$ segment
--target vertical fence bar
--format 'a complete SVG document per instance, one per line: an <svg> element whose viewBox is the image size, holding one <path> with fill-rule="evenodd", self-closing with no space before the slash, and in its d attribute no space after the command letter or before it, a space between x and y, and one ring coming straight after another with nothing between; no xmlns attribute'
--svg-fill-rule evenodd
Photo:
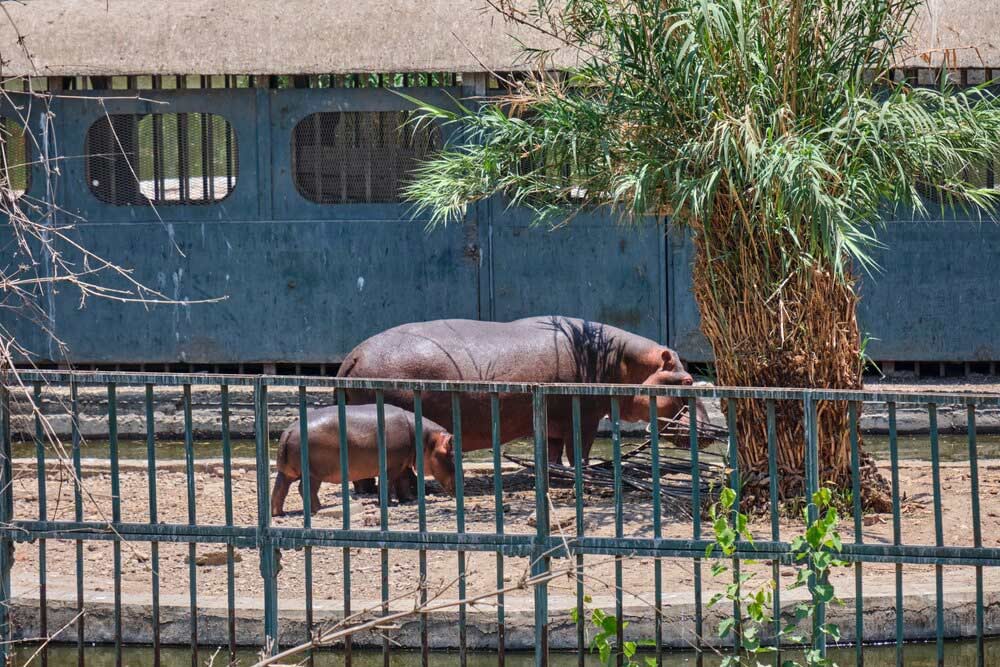
<svg viewBox="0 0 1000 667"><path fill-rule="evenodd" d="M10 418L10 402L9 391L5 384L0 383L0 438L0 460L0 514L0 526L9 526L13 520L13 508ZM7 665L11 662L11 632L9 608L12 598L11 579L10 575L13 561L13 542L5 529L0 538L0 664Z"/></svg>
<svg viewBox="0 0 1000 667"><path fill-rule="evenodd" d="M861 500L861 480L860 453L858 427L860 404L853 401L848 404L851 452L853 513L854 523L854 539L856 544L863 544L863 518ZM855 571L855 644L856 663L857 667L863 667L864 662L863 641L864 619L863 576L862 563L859 559L854 565Z"/></svg>
<svg viewBox="0 0 1000 667"><path fill-rule="evenodd" d="M418 513L418 530L422 536L426 534L427 530L425 471L423 455L418 454L416 458ZM422 396L420 392L414 391L414 398L415 442L419 448L423 446L423 427ZM422 547L419 551L419 586L420 604L424 605L427 601L427 550ZM422 667L429 667L429 651L428 618L426 613L421 613L420 618L421 661ZM500 604L502 609L502 598Z"/></svg>
<svg viewBox="0 0 1000 667"><path fill-rule="evenodd" d="M779 486L777 460L776 421L776 408L774 400L768 399L765 404L766 412L768 458L769 492L771 535L772 541L778 543L780 539L779 506ZM776 584L773 591L773 605L772 609L773 621L774 643L777 650L775 663L781 664L780 656L782 627L781 610L781 586L776 583L781 581L780 574L780 561L776 559L772 561L772 579Z"/></svg>
<svg viewBox="0 0 1000 667"><path fill-rule="evenodd" d="M298 387L298 402L300 449L300 467L301 473L300 488L303 504L303 528L307 530L311 528L312 505L311 482L308 435L308 420L306 402L306 388L303 384ZM312 638L313 624L313 593L312 550L311 546L304 546L305 585L306 627L306 642ZM314 664L314 652L310 647L307 660L310 667Z"/></svg>
<svg viewBox="0 0 1000 667"><path fill-rule="evenodd" d="M342 527L343 531L349 531L351 522L350 501L350 485L349 476L342 471L349 471L349 463L348 448L342 444L339 447L341 478L342 517ZM346 546L342 550L343 566L343 613L345 619L351 616L351 557L350 548ZM347 402L346 393L343 388L338 388L336 392L338 415L338 443L348 443L346 406ZM351 667L352 661L352 641L351 636L347 635L344 640L344 667ZM418 478L418 485L422 483Z"/></svg>
<svg viewBox="0 0 1000 667"><path fill-rule="evenodd" d="M651 396L649 411L650 433L650 443L652 459L652 492L653 514L653 534L654 540L659 540L662 536L662 510L659 443L659 424L656 398ZM662 563L660 558L654 558L654 622L656 663L661 666L663 659L662 628ZM696 421L697 414L688 414L689 421Z"/></svg>
<svg viewBox="0 0 1000 667"><path fill-rule="evenodd" d="M614 509L615 537L619 539L624 538L623 523L623 489L621 451L620 416L620 406L618 397L612 397L610 413L612 425L613 469L614 481ZM624 586L623 577L623 559L622 555L616 555L614 560L615 568L615 599L616 627L616 667L624 667L624 627L623 590Z"/></svg>
<svg viewBox="0 0 1000 667"><path fill-rule="evenodd" d="M893 545L897 546L901 544L900 489L896 413L896 402L888 402L889 428L889 440L891 471L891 482L893 525ZM902 564L897 562L895 566L895 601L896 623L896 667L904 667L904 646L903 642L904 624L903 589L903 575Z"/></svg>
<svg viewBox="0 0 1000 667"><path fill-rule="evenodd" d="M451 392L451 403L453 423L453 443L455 467L456 529L460 535L465 533L464 482L461 410L460 405L460 395L456 392ZM462 602L459 606L459 659L460 667L467 667L467 611L466 604ZM459 597L462 601L467 597L466 566L465 550L459 549L457 553L458 577L458 589Z"/></svg>
<svg viewBox="0 0 1000 667"><path fill-rule="evenodd" d="M71 412L71 434L72 458L74 477L74 520L79 523L83 521L82 478L81 459L81 441L79 421L78 383L71 381L70 388ZM85 661L84 656L84 638L85 634L84 615L84 548L82 540L76 540L76 597L78 618L76 623L77 629L77 661L78 667L83 667Z"/></svg>
<svg viewBox="0 0 1000 667"><path fill-rule="evenodd" d="M976 431L976 410L975 405L967 405L967 427L970 474L971 510L972 514L974 547L978 549L982 548L982 536L980 506L978 454ZM980 564L975 567L976 625L977 661L977 667L985 667L984 614L984 593L983 568Z"/></svg>
<svg viewBox="0 0 1000 667"><path fill-rule="evenodd" d="M579 396L573 396L571 400L573 439L574 490L576 515L576 533L578 539L583 538L584 533L582 458L581 405ZM576 582L577 646L578 667L584 667L586 659L584 595L584 553L577 551L576 556Z"/></svg>
<svg viewBox="0 0 1000 667"><path fill-rule="evenodd" d="M146 383L145 388L145 397L144 402L146 422L147 475L148 485L148 507L150 524L158 523L157 485L155 439L154 388L152 384ZM154 667L159 667L161 650L160 619L159 543L154 541L150 545L152 616Z"/></svg>
<svg viewBox="0 0 1000 667"><path fill-rule="evenodd" d="M387 455L386 446L384 394L383 390L376 390L377 437L378 471L378 486L380 517L380 527L381 531L387 531L389 527L388 510L389 494L389 486L387 474ZM390 590L389 583L389 553L387 548L383 547L380 551L381 597L381 612L383 616L388 615ZM389 667L389 652L390 648L388 630L382 630L382 649L383 667ZM343 449L346 443L342 442Z"/></svg>
<svg viewBox="0 0 1000 667"><path fill-rule="evenodd" d="M194 458L193 427L191 409L191 384L183 384L183 409L186 483L187 495L188 523L193 526L197 524L196 497L196 486L194 466ZM197 618L198 614L197 597L197 543L191 542L188 546L189 578L190 632L192 667L199 667L198 658L198 631Z"/></svg>
<svg viewBox="0 0 1000 667"><path fill-rule="evenodd" d="M937 547L944 547L941 498L940 462L937 413L937 406L933 403L928 403L933 492L933 498L935 529L935 542ZM943 590L943 566L939 563L935 563L936 607L936 655L938 667L944 667L944 613Z"/></svg>
<svg viewBox="0 0 1000 667"><path fill-rule="evenodd" d="M34 440L36 451L36 456L38 491L38 513L39 521L47 521L46 474L46 454L44 444L44 434L41 416L41 383L37 381L33 383L34 423L35 429ZM48 637L47 618L47 558L46 539L38 539L39 607L39 634L44 642ZM39 656L41 667L47 667L48 661L48 652L47 645L43 645ZM116 575L120 573L120 568L116 568ZM118 608L116 603L116 617Z"/></svg>
<svg viewBox="0 0 1000 667"><path fill-rule="evenodd" d="M741 484L738 456L737 413L737 404L735 399L727 398L728 460L730 468L729 485L736 495L731 519L733 528L736 529L737 523L736 516L740 510ZM739 558L733 557L732 564L733 582L736 588L736 594L733 601L734 626L733 633L734 648L739 651L741 645L742 629L741 586L741 570ZM737 535L737 542L741 537Z"/></svg>
<svg viewBox="0 0 1000 667"><path fill-rule="evenodd" d="M817 405L811 394L806 392L803 405L805 417L805 497L808 524L812 525L818 518L818 509L812 497L819 489L820 482L819 475L817 413ZM815 588L817 584L824 583L817 579L817 573L811 561L810 587L812 591L814 610L812 617L813 649L819 652L820 656L826 658L826 636L822 629L825 622L825 603L819 601Z"/></svg>
<svg viewBox="0 0 1000 667"><path fill-rule="evenodd" d="M692 480L692 535L694 540L701 540L701 489L698 434L696 421L689 418L689 442ZM696 667L702 667L704 659L704 653L702 649L703 625L703 616L701 558L695 558L693 563L694 579L695 627L694 645L696 650ZM688 400L688 415L697 415L697 399L691 396Z"/></svg>
<svg viewBox="0 0 1000 667"><path fill-rule="evenodd" d="M549 557L547 551L549 536L548 481L547 423L545 396L540 387L532 389L535 475L535 502L536 524L535 544L532 557L531 572L532 578L546 575L549 570ZM535 583L534 592L534 611L535 619L534 636L535 642L534 651L535 667L548 667L548 589L547 582Z"/></svg>
<svg viewBox="0 0 1000 667"><path fill-rule="evenodd" d="M270 467L267 414L267 386L261 379L257 379L254 386L255 450L257 477L258 525L257 547L259 552L261 575L263 579L265 651L272 655L278 652L277 594L275 553L270 533Z"/></svg>
<svg viewBox="0 0 1000 667"><path fill-rule="evenodd" d="M502 479L501 460L500 398L498 393L490 393L491 415L491 439L494 476L495 528L497 535L504 535L503 483ZM497 641L497 657L498 667L504 667L505 661L505 595L501 592L497 597L497 622L498 626ZM498 591L504 589L504 557L502 548L496 550L496 587Z"/></svg>
<svg viewBox="0 0 1000 667"><path fill-rule="evenodd" d="M117 526L121 521L121 502L117 416L117 408L116 387L115 383L109 383L107 387L108 393L108 418L111 474L112 517L113 524ZM114 575L114 623L115 645L115 660L116 666L120 667L122 660L122 630L121 571L122 567L120 538L116 535L113 545Z"/></svg>
<svg viewBox="0 0 1000 667"><path fill-rule="evenodd" d="M229 388L226 384L220 386L221 414L221 427L224 485L225 523L227 527L232 527L234 523L232 495L232 450L231 443L230 420ZM235 555L233 546L230 542L227 546L227 613L229 664L231 667L236 661L235 587Z"/></svg>

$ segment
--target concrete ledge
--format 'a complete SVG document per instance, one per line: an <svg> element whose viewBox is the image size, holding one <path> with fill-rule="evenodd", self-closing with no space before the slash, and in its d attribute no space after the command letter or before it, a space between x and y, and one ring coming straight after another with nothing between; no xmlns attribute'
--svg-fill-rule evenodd
<svg viewBox="0 0 1000 667"><path fill-rule="evenodd" d="M694 607L690 591L663 595L663 643L669 648L690 648L694 641ZM905 641L931 640L935 637L935 601L933 588L926 590L911 585L904 596ZM865 595L864 638L867 643L895 641L895 596L889 586ZM975 590L957 588L945 590L945 637L953 639L975 636ZM531 596L507 597L505 609L506 648L514 650L534 647L534 617ZM185 645L190 641L189 597L185 595L161 595L160 630L163 644ZM207 645L225 645L228 641L228 616L224 597L199 597L198 640ZM152 644L152 604L150 595L132 596L122 606L123 642ZM114 610L112 594L106 593L86 597L85 634L86 642L114 642ZM551 648L570 649L576 648L576 627L570 616L576 598L555 594L549 597ZM237 643L242 646L263 646L263 606L260 598L237 598L235 608ZM497 639L496 607L488 603L467 610L467 632L469 649L496 649ZM651 639L655 632L651 595L645 601L629 596L625 600L626 637L635 640ZM16 589L11 611L16 639L39 637L37 596ZM75 595L66 581L48 588L48 625L50 632L69 624L76 614ZM458 648L458 608L429 614L429 644L434 649ZM287 646L307 638L302 601L280 599L280 643ZM846 597L843 605L828 605L826 621L838 624L845 642L855 639L854 597ZM420 648L420 618L414 617L401 621L390 630L390 639L402 648ZM1000 590L985 591L985 633L1000 634ZM342 605L324 601L315 603L314 612L317 627L343 618ZM704 638L708 644L718 635L716 629L728 604L704 611ZM794 617L794 607L805 596L783 591L783 615L789 623ZM381 635L365 632L354 637L355 646L381 646ZM588 606L614 609L614 598L600 595ZM378 608L378 601L356 600L351 603L354 610ZM401 600L391 604L392 611L412 609L413 601ZM75 626L69 627L63 641L75 639Z"/></svg>

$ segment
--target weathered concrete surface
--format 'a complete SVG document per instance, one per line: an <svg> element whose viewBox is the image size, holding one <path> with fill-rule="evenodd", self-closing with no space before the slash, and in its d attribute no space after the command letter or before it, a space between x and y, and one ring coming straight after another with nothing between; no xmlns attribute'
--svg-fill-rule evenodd
<svg viewBox="0 0 1000 667"><path fill-rule="evenodd" d="M158 387L154 395L154 416L157 438L182 438L184 431L183 396L180 387ZM221 436L220 390L216 387L193 386L192 391L192 422L196 438L217 439ZM118 429L121 438L141 439L146 437L145 396L143 387L117 387ZM108 391L102 387L81 387L79 391L80 429L85 438L107 438ZM270 432L276 436L298 416L297 387L270 387L268 391ZM229 389L231 434L238 439L254 437L253 398L251 388L234 386ZM68 389L50 387L43 392L41 406L55 431L61 438L70 436ZM926 407L898 404L897 409L897 427L900 434L926 433L929 427ZM943 433L965 433L966 409L960 406L941 406L938 411L939 430ZM12 424L16 437L30 438L35 431L28 405L14 394ZM884 406L868 406L861 419L862 433L883 434L888 433L888 416ZM1000 433L1000 408L977 410L977 433ZM334 391L325 389L310 389L307 398L310 407L336 405ZM648 425L641 423L623 423L623 432L627 435L643 435ZM717 402L707 402L712 423L723 425L725 421ZM601 435L610 435L610 423L606 419L601 425ZM937 385L927 388L940 392L949 391L948 385ZM891 390L893 385L883 384L878 389Z"/></svg>
<svg viewBox="0 0 1000 667"><path fill-rule="evenodd" d="M422 4L391 1L295 0L285 3L227 0L174 0L170 2L137 2L133 0L34 0L29 3L5 3L9 18L0 25L0 43L6 56L6 75L250 74L427 71L504 71L525 67L517 39L537 48L555 48L559 43L532 30L506 21L476 0L425 0ZM1000 64L1000 47L996 38L1000 23L993 5L985 0L930 0L920 8L910 44L899 56L910 66L994 67ZM556 65L572 64L572 53L561 49L556 59ZM101 35L101 48L94 48L94 35Z"/></svg>
<svg viewBox="0 0 1000 667"><path fill-rule="evenodd" d="M689 648L694 642L694 606L690 591L663 594L663 642L666 647ZM888 586L868 586L864 600L864 640L868 642L895 641L894 591ZM910 642L935 638L935 603L933 587L910 585L904 597L905 639ZM975 636L975 591L945 586L945 634L949 639ZM531 596L521 594L506 599L506 644L509 649L530 649L534 645L534 619ZM186 645L190 640L189 599L186 595L162 595L161 600L161 639L164 644ZM222 645L229 641L225 598L199 597L198 639L206 645ZM122 611L123 642L129 643L152 643L151 596L133 596L124 601ZM235 606L237 643L246 647L263 645L263 604L259 598L237 598ZM86 598L86 642L113 642L113 598L110 592ZM569 614L576 601L571 596L550 596L550 646L554 649L573 649L576 644L576 628ZM48 587L48 625L53 631L70 623L77 613L72 578L62 576ZM468 645L470 649L495 649L497 635L496 608L488 603L468 609ZM12 610L15 638L39 637L37 593L15 584ZM638 640L653 638L655 631L651 594L643 598L625 597L626 638ZM431 649L458 648L457 607L429 614L429 638ZM307 639L302 600L280 600L280 642L286 646ZM828 605L826 621L838 624L845 642L854 640L854 598L846 597L843 605ZM399 620L389 636L402 648L420 647L419 616ZM985 592L985 633L1000 634L1000 591L994 587ZM343 618L341 604L318 600L314 608L317 627ZM728 605L705 610L704 632L707 643L717 636L716 628ZM801 591L783 592L783 614L789 624L794 618L794 606L804 599ZM365 632L354 637L355 646L381 646L381 636ZM614 598L598 595L589 606L614 609ZM354 600L353 609L379 609L377 600ZM391 612L413 609L411 600L400 600L390 605ZM65 632L75 637L72 626Z"/></svg>

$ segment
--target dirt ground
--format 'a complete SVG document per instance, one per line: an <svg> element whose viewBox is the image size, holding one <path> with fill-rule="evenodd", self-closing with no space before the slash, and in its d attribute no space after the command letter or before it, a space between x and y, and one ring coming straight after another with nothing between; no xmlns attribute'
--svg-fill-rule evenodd
<svg viewBox="0 0 1000 667"><path fill-rule="evenodd" d="M906 544L934 544L934 528L930 463L904 460L899 471L903 494L902 539ZM941 466L945 545L972 546L973 540L968 465L948 463ZM534 532L534 479L528 471L515 470L503 474L505 530L510 533ZM492 471L480 469L466 472L466 532L494 532L495 523ZM158 520L169 523L188 522L186 476L176 465L157 472ZM982 533L985 546L1000 547L1000 510L988 499L1000 497L1000 460L980 461L980 495L982 499ZM343 573L342 549L313 549L314 600L336 602L342 599ZM224 524L224 500L221 467L210 467L196 476L196 507L198 524ZM85 542L85 587L89 596L113 591L112 546L111 542ZM357 600L378 600L380 593L380 552L352 549L351 569L352 597ZM151 574L148 543L124 543L122 583L124 596L149 594ZM148 490L146 473L138 466L121 473L122 515L126 522L148 521ZM161 592L186 595L188 588L187 544L160 544ZM68 541L48 540L46 557L51 589L75 590L75 543ZM283 606L302 606L305 579L303 551L284 551L278 583ZM254 470L239 467L234 471L233 494L235 525L255 525L257 505ZM389 581L393 598L411 592L418 582L418 551L392 551L389 555ZM611 497L589 492L585 498L585 534L596 536L614 536L614 506ZM37 595L38 544L17 544L13 577L18 596ZM455 531L456 503L428 479L427 520L431 531ZM652 507L648 498L633 492L624 499L624 531L627 536L652 536ZM256 552L239 549L236 567L236 596L259 600L263 590ZM47 480L47 513L52 520L73 520L73 487L55 470ZM491 591L496 586L496 554L467 553L469 595ZM38 517L38 486L33 471L15 466L15 516L26 519ZM695 575L692 560L663 560L664 591L689 601ZM624 565L624 591L644 600L653 589L653 559L629 558ZM110 479L105 473L85 477L86 486L93 500L85 502L85 520L99 521L111 514ZM613 594L614 566L606 557L587 557L586 590L593 596ZM433 591L457 576L457 555L453 552L428 552L429 585ZM572 488L552 488L553 533L560 524L568 536L574 532L574 498ZM197 567L197 590L201 596L226 596L226 567L223 563ZM339 487L325 485L319 494L325 506L312 520L315 527L340 528L342 520ZM379 511L377 497L352 499L352 528L378 531ZM892 515L867 515L864 521L864 542L892 544ZM894 566L873 564L864 566L864 585L871 593L892 591ZM390 529L416 530L417 506L413 503L389 506ZM689 515L665 510L663 536L688 539L693 531ZM904 566L904 587L933 590L934 566ZM301 500L293 490L285 507L288 514L273 521L276 526L302 526ZM946 567L948 587L973 585L974 569ZM524 558L505 558L506 581L513 582L525 573L528 563ZM844 594L853 593L854 569L844 569L834 574L833 583ZM576 594L574 581L568 576L549 585L555 596ZM728 582L723 579L712 581L708 566L703 567L705 599ZM781 523L781 539L790 539L801 530L801 522L786 517ZM760 539L770 538L770 526L766 516L753 520L753 531ZM759 573L758 584L771 578L769 564L743 566ZM209 544L197 546L199 556L224 553L224 547ZM840 524L845 543L854 535L850 517ZM784 568L781 580L791 583L792 568Z"/></svg>

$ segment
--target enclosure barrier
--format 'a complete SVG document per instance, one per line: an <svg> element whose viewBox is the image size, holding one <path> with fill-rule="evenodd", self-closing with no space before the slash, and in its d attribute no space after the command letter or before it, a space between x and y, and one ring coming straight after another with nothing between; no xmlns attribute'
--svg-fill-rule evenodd
<svg viewBox="0 0 1000 667"><path fill-rule="evenodd" d="M380 601L383 614L390 609L389 552L418 550L421 602L427 602L428 552L456 553L458 600L467 600L466 553L496 553L496 590L505 587L505 558L530 558L533 590L535 664L547 665L549 654L549 586L545 578L555 562L574 562L582 573L585 556L613 558L615 617L623 618L623 571L625 558L653 558L655 651L662 658L663 565L666 559L682 559L694 564L694 638L704 637L703 562L711 540L701 524L705 487L695 424L689 425L691 538L663 537L663 502L651 502L652 538L626 534L620 401L633 395L684 397L692 413L697 398L728 402L728 481L739 489L735 400L765 401L768 416L770 515L770 540L739 541L733 560L736 573L742 560L769 561L779 582L779 564L792 562L790 542L781 537L774 406L781 401L800 403L805 418L806 506L820 482L815 412L819 401L848 402L853 480L853 531L845 536L841 557L854 563L857 663L863 664L863 563L895 565L896 663L903 665L903 564L934 565L937 662L944 665L945 611L944 566L975 568L975 629L979 665L984 665L984 567L1000 567L1000 548L983 546L975 418L977 408L1000 408L1000 397L988 395L833 391L790 389L712 388L473 382L388 381L313 377L44 372L20 373L37 402L47 392L68 387L72 423L71 456L76 479L82 479L78 394L81 387L106 387L112 512L109 520L85 520L85 499L79 484L73 484L74 521L52 520L46 502L46 455L51 452L44 423L36 411L34 441L37 460L38 517L15 516L10 393L22 390L5 387L0 401L3 453L0 504L0 653L9 657L11 633L11 572L15 542L38 544L38 620L43 638L58 629L47 626L47 539L75 542L77 616L74 621L79 664L84 664L84 545L96 539L113 542L115 664L122 664L122 545L131 541L150 544L153 644L159 664L162 585L158 547L164 543L188 544L191 665L199 664L197 544L216 543L226 547L229 655L233 660L237 651L234 549L259 552L264 604L263 626L267 652L279 651L279 550L303 549L306 623L314 628L313 557L316 549L341 549L343 566L343 615L352 615L351 549L380 549ZM346 439L346 392L354 388L374 391L378 407L379 525L359 526L352 518L349 482L341 483L342 521L340 529L311 526L309 477L304 475L302 528L271 525L268 390L275 387L297 387L302 463L308 462L308 435L305 422L308 389L335 391L341 440ZM429 531L423 456L416 456L418 529L401 531L390 523L383 393L392 390L413 391L416 441L421 442L423 400L431 393L451 394L456 475L453 531ZM568 538L562 525L552 531L548 475L534 475L534 531L511 533L505 519L500 441L501 407L513 396L531 397L535 471L548 469L546 404L571 397L575 520ZM922 405L928 414L933 495L934 545L903 543L896 408L903 403ZM882 403L888 408L893 537L891 545L863 541L858 419L862 403ZM944 540L937 407L958 404L967 409L972 546L947 545ZM614 536L586 535L580 406L598 398L610 401ZM467 393L490 399L495 527L493 532L467 532L461 397ZM154 392L163 387L182 388L187 523L158 522L157 457ZM225 509L223 525L200 523L196 501L195 454L191 387L219 388ZM133 522L123 517L118 428L118 387L145 387L146 452L148 469L148 522ZM252 389L255 432L256 524L240 526L234 520L230 388ZM581 666L586 652L584 578L576 577L577 640ZM661 499L661 449L656 428L650 430L652 465L650 499ZM496 597L497 654L500 665L505 661L505 595ZM457 606L461 665L467 660L467 604ZM420 614L422 663L429 661L428 614ZM824 633L816 633L815 649L826 652ZM351 665L351 639L344 639L345 664ZM388 665L391 648L388 638L383 640L384 664ZM347 447L340 452L342 470L349 466ZM782 610L780 591L775 591L774 610ZM623 646L622 624L617 625L617 646ZM816 617L822 622L825 605L819 603ZM39 652L44 667L47 648Z"/></svg>

